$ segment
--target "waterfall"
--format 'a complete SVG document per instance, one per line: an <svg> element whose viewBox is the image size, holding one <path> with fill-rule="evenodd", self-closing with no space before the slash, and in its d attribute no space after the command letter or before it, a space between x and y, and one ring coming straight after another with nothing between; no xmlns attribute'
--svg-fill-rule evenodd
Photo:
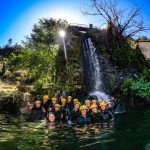
<svg viewBox="0 0 150 150"><path fill-rule="evenodd" d="M106 101L108 101L107 100L109 96L105 94L105 89L102 82L102 73L98 57L98 55L91 39L92 38L86 38L85 40L84 38L83 46L84 52L83 50L84 60L85 80L87 84L89 87L90 96L93 96L94 98L94 94L97 98L98 99L102 99Z"/></svg>

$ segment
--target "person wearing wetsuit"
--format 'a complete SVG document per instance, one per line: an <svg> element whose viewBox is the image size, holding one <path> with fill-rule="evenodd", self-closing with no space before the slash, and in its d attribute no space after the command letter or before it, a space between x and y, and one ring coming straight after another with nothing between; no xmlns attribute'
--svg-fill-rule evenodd
<svg viewBox="0 0 150 150"><path fill-rule="evenodd" d="M61 105L59 104L55 104L54 107L55 108L51 111L53 112L55 116L55 120L58 121L60 121L61 117Z"/></svg>
<svg viewBox="0 0 150 150"><path fill-rule="evenodd" d="M53 111L54 107L57 102L57 98L55 97L54 96L51 100L51 103L50 103L48 111L50 112Z"/></svg>
<svg viewBox="0 0 150 150"><path fill-rule="evenodd" d="M91 104L97 105L97 100L93 100L92 99Z"/></svg>
<svg viewBox="0 0 150 150"><path fill-rule="evenodd" d="M74 107L72 111L71 112L70 116L71 118L71 122L75 124L77 120L77 119L81 114L79 109L81 104L80 102L76 102Z"/></svg>
<svg viewBox="0 0 150 150"><path fill-rule="evenodd" d="M43 111L45 116L47 116L47 114L49 107L50 103L48 95L44 95L46 96L43 96L42 107Z"/></svg>
<svg viewBox="0 0 150 150"><path fill-rule="evenodd" d="M107 101L107 110L110 111L114 116L115 112L114 107L113 108L113 103L109 101L108 103Z"/></svg>
<svg viewBox="0 0 150 150"><path fill-rule="evenodd" d="M101 99L99 99L98 102L98 110L100 110L100 103L104 101Z"/></svg>
<svg viewBox="0 0 150 150"><path fill-rule="evenodd" d="M85 104L87 108L87 112L89 116L91 112L90 108L91 104L91 101L89 100L85 100Z"/></svg>
<svg viewBox="0 0 150 150"><path fill-rule="evenodd" d="M100 112L101 114L102 122L108 122L110 120L114 119L114 115L109 111L106 109L107 104L105 102L101 102L100 106L101 106Z"/></svg>
<svg viewBox="0 0 150 150"><path fill-rule="evenodd" d="M76 97L73 101L73 102L75 106L75 103L79 101Z"/></svg>
<svg viewBox="0 0 150 150"><path fill-rule="evenodd" d="M100 123L102 119L100 111L98 110L98 106L94 104L92 104L90 108L91 108L91 112L90 117L91 117L91 121L93 124L96 123Z"/></svg>
<svg viewBox="0 0 150 150"><path fill-rule="evenodd" d="M61 121L65 122L69 119L67 118L70 118L70 112L66 103L66 99L65 98L61 98Z"/></svg>
<svg viewBox="0 0 150 150"><path fill-rule="evenodd" d="M50 114L49 112L47 116L48 122L48 128L51 129L55 129L55 117L54 113L50 112Z"/></svg>
<svg viewBox="0 0 150 150"><path fill-rule="evenodd" d="M81 105L80 108L81 113L80 117L77 118L77 125L81 126L79 127L84 127L89 125L91 123L91 119L87 114L87 106L85 105Z"/></svg>
<svg viewBox="0 0 150 150"><path fill-rule="evenodd" d="M72 111L74 107L74 102L73 104L72 98L73 97L69 96L67 98L67 105L70 112Z"/></svg>
<svg viewBox="0 0 150 150"><path fill-rule="evenodd" d="M36 99L35 104L30 114L29 119L29 120L34 121L40 120L44 118L44 113L41 106L41 101L37 100Z"/></svg>

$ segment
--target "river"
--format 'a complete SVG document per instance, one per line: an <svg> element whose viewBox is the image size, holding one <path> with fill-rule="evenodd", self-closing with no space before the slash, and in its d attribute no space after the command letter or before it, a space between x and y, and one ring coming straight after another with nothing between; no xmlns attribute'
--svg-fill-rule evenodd
<svg viewBox="0 0 150 150"><path fill-rule="evenodd" d="M64 150L77 150L81 149L86 150L132 150L150 150L150 110L146 109L147 110L142 109L140 110L136 110L116 116L114 122L109 123L109 125L102 127L98 126L94 127L90 127L90 129L77 129L69 127L65 125L61 125L55 128L51 126L46 127L44 121L38 122L26 122L22 116L12 116L5 114L0 114L0 150Z"/></svg>

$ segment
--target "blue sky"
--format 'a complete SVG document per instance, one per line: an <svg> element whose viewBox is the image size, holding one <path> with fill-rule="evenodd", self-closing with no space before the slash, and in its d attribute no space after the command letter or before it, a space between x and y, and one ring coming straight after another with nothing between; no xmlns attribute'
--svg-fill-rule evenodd
<svg viewBox="0 0 150 150"><path fill-rule="evenodd" d="M97 26L98 24L99 26L99 20L96 18L83 16L81 12L80 11L80 7L84 5L84 4L88 2L88 0L0 0L0 46L2 46L6 44L8 40L8 39L12 38L14 43L20 43L20 41L25 39L25 36L30 34L34 23L37 23L39 18L45 17L62 18L66 19L71 23L76 23L87 24L92 23ZM141 0L121 0L121 7L130 7L132 3L136 3L137 5L142 7L142 11L145 19L148 22L150 22L150 10L149 12L150 1L148 0L144 0L144 2ZM149 33L144 33L148 36L149 36Z"/></svg>

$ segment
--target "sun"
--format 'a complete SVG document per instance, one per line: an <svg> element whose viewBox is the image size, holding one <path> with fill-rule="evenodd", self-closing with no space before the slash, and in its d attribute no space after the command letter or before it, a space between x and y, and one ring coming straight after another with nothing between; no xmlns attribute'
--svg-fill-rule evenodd
<svg viewBox="0 0 150 150"><path fill-rule="evenodd" d="M80 11L76 11L68 9L62 8L64 9L55 9L50 13L51 17L58 19L61 19L59 18L67 20L69 23L74 23L85 24L86 22L86 18L85 20L81 12Z"/></svg>

